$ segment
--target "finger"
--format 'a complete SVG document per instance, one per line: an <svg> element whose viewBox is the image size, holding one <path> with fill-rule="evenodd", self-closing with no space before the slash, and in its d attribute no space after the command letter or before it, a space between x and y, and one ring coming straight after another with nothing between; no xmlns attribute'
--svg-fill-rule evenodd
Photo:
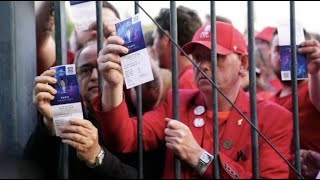
<svg viewBox="0 0 320 180"><path fill-rule="evenodd" d="M108 44L99 52L99 56L108 54L109 53L118 54L116 55L123 54L127 54L128 52L128 48L125 47L121 45L115 44Z"/></svg>
<svg viewBox="0 0 320 180"><path fill-rule="evenodd" d="M176 150L176 148L174 144L167 142L166 143L166 147L171 150Z"/></svg>
<svg viewBox="0 0 320 180"><path fill-rule="evenodd" d="M319 47L315 46L307 46L303 47L300 47L298 50L299 53L304 54L311 54L317 52L319 52Z"/></svg>
<svg viewBox="0 0 320 180"><path fill-rule="evenodd" d="M175 130L168 128L167 127L164 131L164 134L167 136L173 137L177 137L181 138L185 136L184 135L183 131L179 130Z"/></svg>
<svg viewBox="0 0 320 180"><path fill-rule="evenodd" d="M55 84L57 82L56 78L49 76L43 75L45 76L37 76L34 81L34 85L38 84L39 83L48 84L46 83L51 84Z"/></svg>
<svg viewBox="0 0 320 180"><path fill-rule="evenodd" d="M109 53L109 54L99 56L97 60L99 62L97 63L102 63L110 61L112 61L116 63L120 64L121 60L119 55Z"/></svg>
<svg viewBox="0 0 320 180"><path fill-rule="evenodd" d="M86 137L85 137L81 135L76 133L67 133L61 132L60 138L61 137L63 139L67 139L78 143L84 145L86 144Z"/></svg>
<svg viewBox="0 0 320 180"><path fill-rule="evenodd" d="M300 44L301 47L316 46L318 46L319 48L320 44L317 40L313 39L305 41Z"/></svg>
<svg viewBox="0 0 320 180"><path fill-rule="evenodd" d="M309 156L313 157L318 158L320 158L320 154L314 151L310 150L307 152L309 152ZM319 160L320 160L320 159L319 159Z"/></svg>
<svg viewBox="0 0 320 180"><path fill-rule="evenodd" d="M165 141L173 144L181 144L182 143L182 139L177 137L173 137L167 136L165 137Z"/></svg>
<svg viewBox="0 0 320 180"><path fill-rule="evenodd" d="M320 57L320 49L310 54L309 53L307 57L310 59L319 59Z"/></svg>
<svg viewBox="0 0 320 180"><path fill-rule="evenodd" d="M80 126L72 125L67 125L62 127L61 128L61 132L66 134L69 133L78 134L84 137L88 137L91 133L89 130L84 127Z"/></svg>
<svg viewBox="0 0 320 180"><path fill-rule="evenodd" d="M43 72L40 76L54 76L56 72L56 70L54 69L49 69L51 70L47 70Z"/></svg>
<svg viewBox="0 0 320 180"><path fill-rule="evenodd" d="M174 129L185 129L185 125L182 123L176 120L172 120L172 119L167 118L165 119L167 122L167 128Z"/></svg>
<svg viewBox="0 0 320 180"><path fill-rule="evenodd" d="M69 124L72 125L76 126L80 126L87 129L91 130L95 128L92 123L88 120L84 119L78 119L72 118L69 120Z"/></svg>
<svg viewBox="0 0 320 180"><path fill-rule="evenodd" d="M57 92L57 90L56 90L51 86L47 84L39 83L37 83L34 89L35 94L37 94L41 92L47 92L53 95L55 95Z"/></svg>
<svg viewBox="0 0 320 180"><path fill-rule="evenodd" d="M121 73L122 73L122 69L120 64L109 61L109 62L99 64L99 70L103 72L106 72L110 70L116 70L120 72Z"/></svg>
<svg viewBox="0 0 320 180"><path fill-rule="evenodd" d="M62 142L69 145L78 151L83 152L87 149L83 146L83 145L71 140L67 139L62 139Z"/></svg>
<svg viewBox="0 0 320 180"><path fill-rule="evenodd" d="M41 101L50 101L54 99L54 96L51 94L47 92L41 92L37 94L34 99L34 104L37 104Z"/></svg>

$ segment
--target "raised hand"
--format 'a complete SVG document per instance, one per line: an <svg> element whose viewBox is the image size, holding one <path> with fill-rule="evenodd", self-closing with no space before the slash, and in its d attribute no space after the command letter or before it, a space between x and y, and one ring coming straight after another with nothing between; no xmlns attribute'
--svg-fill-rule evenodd
<svg viewBox="0 0 320 180"><path fill-rule="evenodd" d="M33 98L33 103L39 111L44 117L44 122L47 127L51 133L52 134L54 134L53 118L52 115L50 101L54 99L54 95L58 92L49 84L54 84L58 81L53 77L56 74L55 70L48 70L44 72L41 75L36 77L34 81Z"/></svg>

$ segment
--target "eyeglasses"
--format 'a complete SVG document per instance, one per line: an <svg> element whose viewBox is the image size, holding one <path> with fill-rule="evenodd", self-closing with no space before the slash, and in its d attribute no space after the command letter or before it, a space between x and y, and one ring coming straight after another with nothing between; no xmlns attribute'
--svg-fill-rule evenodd
<svg viewBox="0 0 320 180"><path fill-rule="evenodd" d="M77 74L82 77L84 77L91 76L92 74L93 69L96 68L97 70L97 64L86 64L84 65L83 65L79 67L77 67Z"/></svg>

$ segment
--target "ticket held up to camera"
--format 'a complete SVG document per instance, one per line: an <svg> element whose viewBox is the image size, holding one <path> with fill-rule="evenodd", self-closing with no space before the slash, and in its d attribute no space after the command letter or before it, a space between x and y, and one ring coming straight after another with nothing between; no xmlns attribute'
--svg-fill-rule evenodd
<svg viewBox="0 0 320 180"><path fill-rule="evenodd" d="M151 67L149 56L146 47L141 26L141 22L138 13L136 15L123 21L118 23L115 25L116 29L116 34L122 38L125 42L124 46L128 48L129 52L125 55L121 55L121 64L124 76L126 87L128 89L142 84L150 81L154 80Z"/></svg>
<svg viewBox="0 0 320 180"><path fill-rule="evenodd" d="M83 114L80 96L79 89L77 81L76 73L75 64L68 65L62 65L49 68L51 69L55 69L56 73L54 77L57 79L57 83L53 85L57 92L55 95L54 100L51 101L51 108L53 119L56 135L60 136L61 132L60 127L69 124L70 117L71 118L83 119Z"/></svg>
<svg viewBox="0 0 320 180"><path fill-rule="evenodd" d="M277 26L279 37L280 61L281 79L283 81L289 81L292 79L291 76L291 56L290 35L290 24L287 22L282 22ZM306 79L308 78L307 67L307 60L305 56L297 52L296 56L297 58L297 80L301 80ZM298 22L297 22L295 27L296 33L296 49L298 50L300 44L305 41L305 39L302 25Z"/></svg>
<svg viewBox="0 0 320 180"><path fill-rule="evenodd" d="M74 22L76 31L79 32L83 31L88 30L89 26L96 21L96 1L70 1L70 6L71 11L70 13L72 22Z"/></svg>

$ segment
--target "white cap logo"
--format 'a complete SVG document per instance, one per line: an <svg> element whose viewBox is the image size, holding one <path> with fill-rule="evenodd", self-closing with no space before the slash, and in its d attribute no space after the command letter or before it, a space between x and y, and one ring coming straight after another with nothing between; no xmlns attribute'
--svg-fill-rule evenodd
<svg viewBox="0 0 320 180"><path fill-rule="evenodd" d="M233 48L235 52L238 48L235 44L233 47Z"/></svg>
<svg viewBox="0 0 320 180"><path fill-rule="evenodd" d="M211 26L212 25L207 25L204 29L202 33L200 34L200 38L208 38L210 36Z"/></svg>

